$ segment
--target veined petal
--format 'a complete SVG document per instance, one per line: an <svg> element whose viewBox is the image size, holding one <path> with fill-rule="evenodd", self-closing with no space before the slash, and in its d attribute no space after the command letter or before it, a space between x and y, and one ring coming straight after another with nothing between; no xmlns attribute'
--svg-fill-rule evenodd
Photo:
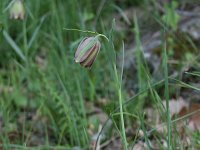
<svg viewBox="0 0 200 150"><path fill-rule="evenodd" d="M77 50L75 54L75 62L79 62L84 61L93 49L93 48L96 44L97 42L98 44L98 39L95 37L91 37L83 39L79 45Z"/></svg>
<svg viewBox="0 0 200 150"><path fill-rule="evenodd" d="M25 15L25 10L22 0L15 0L10 8L10 19L19 19L23 20Z"/></svg>
<svg viewBox="0 0 200 150"><path fill-rule="evenodd" d="M88 68L86 67L90 68L95 60L98 54L99 50L96 50L92 52L87 58L88 59L86 59L82 62L80 64L85 67Z"/></svg>
<svg viewBox="0 0 200 150"><path fill-rule="evenodd" d="M75 60L77 58L80 52L83 48L83 44L84 46L85 44L84 45L85 41L89 38L87 37L83 39L80 43L78 47L76 52L75 53Z"/></svg>

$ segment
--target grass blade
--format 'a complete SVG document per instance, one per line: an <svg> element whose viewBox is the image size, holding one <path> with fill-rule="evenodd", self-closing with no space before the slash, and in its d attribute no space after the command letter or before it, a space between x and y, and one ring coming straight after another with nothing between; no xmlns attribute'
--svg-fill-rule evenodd
<svg viewBox="0 0 200 150"><path fill-rule="evenodd" d="M8 33L7 33L4 29L3 34L6 40L14 50L19 56L23 61L26 61L26 59L23 53L22 52L22 51L13 40Z"/></svg>
<svg viewBox="0 0 200 150"><path fill-rule="evenodd" d="M40 21L40 23L37 27L33 33L33 34L28 44L28 50L32 45L33 43L36 38L39 31L42 25L42 24L44 21L46 17L47 16L43 16Z"/></svg>
<svg viewBox="0 0 200 150"><path fill-rule="evenodd" d="M167 50L166 41L163 41L164 45L163 46L163 60L164 70L165 86L165 94L164 92L165 97L164 95L166 102L166 108L167 124L167 129L168 133L167 137L169 138L167 138L168 144L167 142L168 146L168 150L172 149L171 148L171 116L169 106L169 88L168 73L168 67L167 60L168 62ZM164 31L164 36L165 34L165 29Z"/></svg>

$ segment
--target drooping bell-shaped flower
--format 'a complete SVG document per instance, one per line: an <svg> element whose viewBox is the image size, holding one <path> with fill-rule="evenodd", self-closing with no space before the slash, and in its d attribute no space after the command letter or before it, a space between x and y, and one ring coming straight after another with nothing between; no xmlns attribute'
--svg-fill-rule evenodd
<svg viewBox="0 0 200 150"><path fill-rule="evenodd" d="M24 6L22 0L14 0L14 2L12 4L10 8L10 19L17 19L15 20L19 19L23 20L25 15L25 11Z"/></svg>
<svg viewBox="0 0 200 150"><path fill-rule="evenodd" d="M75 57L74 59L76 63L80 63L81 66L88 68L90 68L95 60L97 56L100 49L101 45L99 41L97 36L95 37L87 37L82 40L79 45L75 53Z"/></svg>

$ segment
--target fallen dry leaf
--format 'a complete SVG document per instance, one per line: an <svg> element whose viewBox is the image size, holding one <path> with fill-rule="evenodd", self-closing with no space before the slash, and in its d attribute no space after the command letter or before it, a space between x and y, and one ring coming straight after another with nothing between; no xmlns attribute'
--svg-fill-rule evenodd
<svg viewBox="0 0 200 150"><path fill-rule="evenodd" d="M193 130L197 130L200 131L200 104L194 103L196 104L191 104L189 108L189 113L196 112L194 111L198 112L196 113L189 118L189 124L188 125L189 129Z"/></svg>
<svg viewBox="0 0 200 150"><path fill-rule="evenodd" d="M198 103L196 103L190 104L180 97L177 100L173 99L169 101L170 114L171 114L172 121L173 123L175 119L179 119L176 122L176 126L175 130L172 126L172 133L176 132L176 130L179 134L182 140L186 142L184 143L188 143L184 145L188 145L190 143L187 138L189 136L186 132L186 128L192 131L200 131L200 104ZM156 130L160 133L167 133L167 125L162 123L159 121L160 122L156 122ZM165 101L163 103L164 106L166 106Z"/></svg>
<svg viewBox="0 0 200 150"><path fill-rule="evenodd" d="M176 114L178 114L183 111L183 110L188 108L189 106L189 102L188 104L185 100L184 101L182 97L178 98L177 100L175 99L171 99L169 102L169 106L171 117L172 117ZM166 101L164 101L163 104L166 109Z"/></svg>
<svg viewBox="0 0 200 150"><path fill-rule="evenodd" d="M144 142L140 141L139 142L135 144L132 150L147 150L148 149L146 144Z"/></svg>

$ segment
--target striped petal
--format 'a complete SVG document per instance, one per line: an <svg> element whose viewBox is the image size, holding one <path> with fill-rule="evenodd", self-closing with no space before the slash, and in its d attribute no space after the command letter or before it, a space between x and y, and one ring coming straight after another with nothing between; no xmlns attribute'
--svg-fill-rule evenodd
<svg viewBox="0 0 200 150"><path fill-rule="evenodd" d="M88 59L83 60L85 61L80 62L81 65L87 68L90 68L95 60L98 54L99 50L96 49L91 53L90 54L87 58Z"/></svg>
<svg viewBox="0 0 200 150"><path fill-rule="evenodd" d="M87 37L83 39L80 43L78 47L76 52L75 53L75 59L74 57L75 62L79 63L83 66L87 68L90 68L95 60L97 56L100 49L101 44L100 43L96 37Z"/></svg>

